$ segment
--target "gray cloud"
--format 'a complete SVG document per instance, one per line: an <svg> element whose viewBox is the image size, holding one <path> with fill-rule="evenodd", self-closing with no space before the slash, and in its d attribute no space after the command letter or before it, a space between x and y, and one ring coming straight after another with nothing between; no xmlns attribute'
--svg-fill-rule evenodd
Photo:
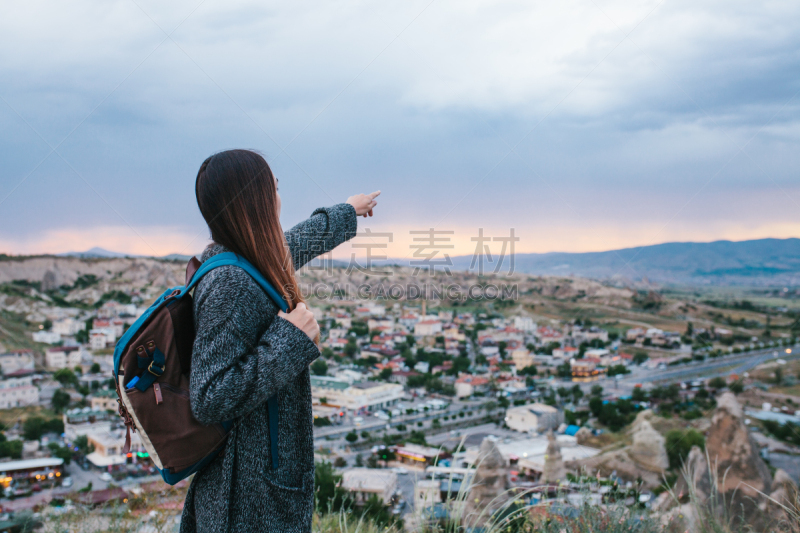
<svg viewBox="0 0 800 533"><path fill-rule="evenodd" d="M0 24L0 95L12 106L0 105L1 200L18 185L50 150L28 124L53 146L81 124L58 149L69 165L53 153L0 206L0 244L30 239L55 228L123 225L185 228L190 235L203 228L193 200L193 182L197 167L209 153L231 147L258 148L269 158L281 182L286 224L297 221L314 207L362 190L383 189L384 223L398 225L447 223L458 225L501 224L523 226L600 224L608 227L668 223L732 228L724 205L755 196L796 203L800 134L798 119L800 80L800 5L795 2L644 2L638 5L590 0L535 7L526 2L397 3L374 6L353 2L264 6L253 2L207 3L159 4L127 0L108 4L83 0L69 6L16 2ZM786 228L794 222L793 214L743 202L736 219ZM699 191L706 204L684 206ZM171 41L163 39L179 25Z"/></svg>

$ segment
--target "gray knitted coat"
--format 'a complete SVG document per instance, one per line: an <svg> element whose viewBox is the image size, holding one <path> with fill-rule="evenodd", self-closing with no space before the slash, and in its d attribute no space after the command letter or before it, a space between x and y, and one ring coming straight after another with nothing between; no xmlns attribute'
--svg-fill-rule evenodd
<svg viewBox="0 0 800 533"><path fill-rule="evenodd" d="M193 414L201 423L210 424L234 419L236 423L221 454L194 477L187 494L180 527L180 532L310 532L314 502L313 423L309 365L319 354L318 349L305 333L277 315L279 309L249 275L237 267L227 266L210 271L196 287L194 298L195 339L190 377L190 397ZM330 208L316 210L309 219L285 233L296 269L354 236L357 228L355 209L350 204L339 204ZM277 392L279 404L278 468L273 470L270 459L270 440L266 399ZM212 243L203 253L201 261L228 250Z"/></svg>

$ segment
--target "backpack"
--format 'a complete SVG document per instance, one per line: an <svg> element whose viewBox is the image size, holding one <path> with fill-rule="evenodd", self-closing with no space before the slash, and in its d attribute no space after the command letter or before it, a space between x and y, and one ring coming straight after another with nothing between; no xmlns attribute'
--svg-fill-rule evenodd
<svg viewBox="0 0 800 533"><path fill-rule="evenodd" d="M192 296L189 291L212 269L228 265L234 265L246 271L284 312L288 312L288 306L282 297L254 266L242 257L228 251L212 257L202 264L194 257L187 266L185 285L166 290L133 324L117 342L114 354L114 379L118 396L119 412L126 426L126 439L122 454L129 454L131 441L130 431L138 432L145 449L166 483L172 485L200 470L220 453L234 421L204 426L193 416L190 405L189 383L192 349L195 337ZM277 435L278 431L278 412L277 395L267 400L272 468L278 467Z"/></svg>

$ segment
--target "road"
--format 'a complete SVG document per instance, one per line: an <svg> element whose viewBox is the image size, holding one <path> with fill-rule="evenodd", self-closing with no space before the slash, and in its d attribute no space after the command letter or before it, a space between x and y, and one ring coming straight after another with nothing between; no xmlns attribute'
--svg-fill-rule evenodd
<svg viewBox="0 0 800 533"><path fill-rule="evenodd" d="M348 415L344 424L315 429L315 440L332 440L344 437L348 432L355 431L359 434L364 431L369 432L386 429L387 425L394 428L401 424L408 426L415 425L419 422L428 423L435 418L441 419L446 416L451 417L456 416L463 411L473 411L473 418L486 416L486 412L482 407L492 399L461 401L455 400L445 409L436 410L408 415L404 414L398 417L394 417L387 421L379 419L373 415L365 415L362 422L357 427L353 422L354 416ZM408 404L412 408L415 404Z"/></svg>
<svg viewBox="0 0 800 533"><path fill-rule="evenodd" d="M800 358L800 345L789 347L793 353L786 353L787 347L770 348L739 354L728 355L669 367L665 369L652 369L644 367L631 367L631 373L621 376L619 380L612 377L603 378L597 381L580 384L585 394L589 392L592 386L600 384L607 392L622 396L631 394L636 384L646 384L657 385L699 379L709 379L715 377L724 377L734 373L740 375L764 363L774 359L795 360ZM551 386L555 388L562 387L570 388L576 384L569 379L554 381Z"/></svg>
<svg viewBox="0 0 800 533"><path fill-rule="evenodd" d="M619 380L621 385L632 385L636 383L650 383L654 384L687 380L701 378L705 379L732 374L741 374L773 359L795 360L800 357L800 352L796 346L792 348L792 353L786 353L786 347L767 349L709 359L704 361L679 365L660 370L645 370L645 374L635 372Z"/></svg>

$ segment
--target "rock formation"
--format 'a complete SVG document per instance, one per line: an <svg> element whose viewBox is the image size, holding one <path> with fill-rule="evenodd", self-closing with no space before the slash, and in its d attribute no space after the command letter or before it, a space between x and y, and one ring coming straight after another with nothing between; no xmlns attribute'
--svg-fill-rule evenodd
<svg viewBox="0 0 800 533"><path fill-rule="evenodd" d="M542 476L542 481L549 483L555 483L566 478L566 469L564 465L559 445L552 431L549 431L547 436L548 438L548 444L545 455L545 459L544 470Z"/></svg>
<svg viewBox="0 0 800 533"><path fill-rule="evenodd" d="M750 497L758 498L761 493L768 493L773 483L768 467L759 455L759 449L744 423L742 410L733 393L727 392L718 398L706 444L709 460L717 474L719 492L723 494L736 490Z"/></svg>
<svg viewBox="0 0 800 533"><path fill-rule="evenodd" d="M633 443L629 450L630 457L641 467L649 471L661 473L665 471L669 466L669 462L665 446L665 440L663 436L654 429L649 421L645 419L640 421L633 431Z"/></svg>
<svg viewBox="0 0 800 533"><path fill-rule="evenodd" d="M507 498L506 491L508 487L508 470L506 462L497 446L497 438L489 436L482 440L476 464L476 470L471 485L466 507L465 514L468 523L473 526L478 526L484 523L500 508L506 503Z"/></svg>
<svg viewBox="0 0 800 533"><path fill-rule="evenodd" d="M585 427L581 427L575 435L577 444L582 445L589 441L587 440L593 436L591 430Z"/></svg>
<svg viewBox="0 0 800 533"><path fill-rule="evenodd" d="M711 494L712 488L710 473L706 453L697 446L693 446L689 454L679 475L673 491L676 498L683 500L694 495L697 501L705 502Z"/></svg>
<svg viewBox="0 0 800 533"><path fill-rule="evenodd" d="M790 513L796 512L798 505L798 487L787 473L782 469L778 469L775 474L770 491L768 505L772 515L778 520L784 520L788 518ZM787 509L792 511L787 513Z"/></svg>

